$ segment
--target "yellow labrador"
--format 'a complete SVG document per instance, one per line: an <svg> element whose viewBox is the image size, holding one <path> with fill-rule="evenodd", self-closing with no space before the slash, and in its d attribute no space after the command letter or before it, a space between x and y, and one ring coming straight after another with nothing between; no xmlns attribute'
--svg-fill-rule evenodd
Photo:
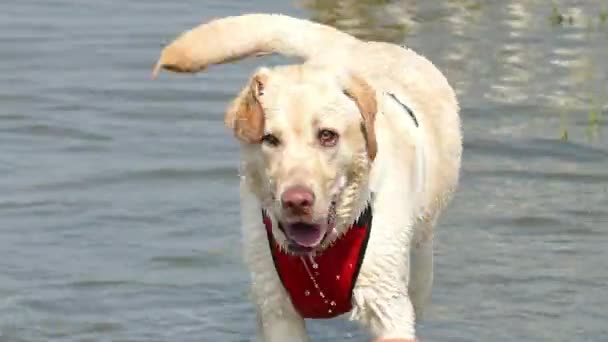
<svg viewBox="0 0 608 342"><path fill-rule="evenodd" d="M428 60L409 49L385 42L366 42L331 27L282 15L249 14L217 19L184 33L163 50L153 75L162 69L178 72L199 72L211 65L236 61L243 58L275 53L302 58L303 64L258 69L226 111L225 122L241 143L241 215L246 261L252 276L251 287L257 314L259 341L309 341L305 328L305 318L328 318L347 313L367 328L376 339L409 341L415 339L415 323L430 295L433 276L433 229L439 214L449 201L458 183L462 146L458 103L454 92L441 72Z"/></svg>

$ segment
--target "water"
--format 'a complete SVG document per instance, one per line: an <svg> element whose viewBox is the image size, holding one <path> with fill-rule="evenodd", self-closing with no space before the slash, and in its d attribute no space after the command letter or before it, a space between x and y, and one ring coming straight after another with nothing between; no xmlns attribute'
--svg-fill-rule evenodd
<svg viewBox="0 0 608 342"><path fill-rule="evenodd" d="M150 82L150 71L162 45L174 38L176 34L212 17L255 11L281 12L333 24L362 37L403 42L431 58L446 74L461 98L465 143L462 183L456 198L437 230L436 273L433 303L418 330L423 341L608 341L608 269L605 265L608 258L608 148L605 125L608 109L608 23L600 24L600 11L608 9L604 0L554 1L565 20L551 22L552 6L545 2L510 0L492 2L462 1L255 1L126 1L20 0L0 3L0 341L250 341L254 331L254 319L247 292L247 274L240 260L237 195L237 146L222 124L222 111L257 65L283 62L274 57L214 68L210 73L193 76L163 74L159 80ZM365 340L367 335L353 324L334 320L309 323L315 341Z"/></svg>

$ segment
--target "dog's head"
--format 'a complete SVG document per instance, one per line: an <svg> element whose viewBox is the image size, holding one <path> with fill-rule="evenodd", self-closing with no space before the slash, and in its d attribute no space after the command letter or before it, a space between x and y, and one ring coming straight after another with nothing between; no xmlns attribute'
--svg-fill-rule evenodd
<svg viewBox="0 0 608 342"><path fill-rule="evenodd" d="M325 69L310 66L296 65L272 69L264 68L258 70L227 110L225 121L243 145L243 164L241 172L262 204L279 222L282 229L274 228L273 232L277 241L290 251L297 254L309 253L320 249L328 237L341 233L355 219L361 206L361 198L366 201L368 196L367 183L371 161L375 158L377 150L374 122L377 106L375 92L366 81L356 75L337 75Z"/></svg>

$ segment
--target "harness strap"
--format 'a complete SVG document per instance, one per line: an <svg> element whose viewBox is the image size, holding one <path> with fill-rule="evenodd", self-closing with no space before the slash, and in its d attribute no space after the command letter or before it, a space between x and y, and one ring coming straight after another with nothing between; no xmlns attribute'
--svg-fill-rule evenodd
<svg viewBox="0 0 608 342"><path fill-rule="evenodd" d="M341 236L329 246L312 257L292 255L285 251L277 242L272 233L273 222L263 209L262 212L270 249L276 271L282 284L289 296L294 307L303 318L331 318L352 311L352 294L364 257L371 230L372 212L371 206L369 204L364 211L353 225Z"/></svg>
<svg viewBox="0 0 608 342"><path fill-rule="evenodd" d="M394 93L387 93L391 98L402 106L412 119L413 120L416 127L419 127L419 124L417 119L414 113L411 109L411 108L406 105L400 101L399 100Z"/></svg>

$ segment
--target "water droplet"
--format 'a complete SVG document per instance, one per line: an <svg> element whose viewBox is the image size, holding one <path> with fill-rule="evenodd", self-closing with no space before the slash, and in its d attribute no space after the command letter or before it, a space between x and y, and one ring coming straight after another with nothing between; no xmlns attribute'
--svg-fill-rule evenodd
<svg viewBox="0 0 608 342"><path fill-rule="evenodd" d="M309 296L310 295L310 291L309 290L305 290L304 294L305 296Z"/></svg>
<svg viewBox="0 0 608 342"><path fill-rule="evenodd" d="M334 312L330 309L328 311L328 313L332 314L330 313Z"/></svg>
<svg viewBox="0 0 608 342"><path fill-rule="evenodd" d="M323 302L326 304L328 304L328 301L326 300Z"/></svg>
<svg viewBox="0 0 608 342"><path fill-rule="evenodd" d="M319 267L319 266L315 261L313 256L311 254L309 257L309 260L313 268L314 269L318 269Z"/></svg>
<svg viewBox="0 0 608 342"><path fill-rule="evenodd" d="M301 260L305 269L309 276L309 277L315 288L316 289L320 291L319 285L318 284L316 280L312 274L305 260L301 257L300 258Z"/></svg>
<svg viewBox="0 0 608 342"><path fill-rule="evenodd" d="M336 278L336 280L340 280L340 275L337 275Z"/></svg>
<svg viewBox="0 0 608 342"><path fill-rule="evenodd" d="M335 301L331 301L330 305L332 306L336 306L336 302Z"/></svg>
<svg viewBox="0 0 608 342"><path fill-rule="evenodd" d="M321 298L325 298L325 296L323 292L319 292Z"/></svg>
<svg viewBox="0 0 608 342"><path fill-rule="evenodd" d="M315 272L315 276L319 276L321 274L319 272Z"/></svg>
<svg viewBox="0 0 608 342"><path fill-rule="evenodd" d="M351 264L353 263L349 264L349 268L353 268L353 264Z"/></svg>

